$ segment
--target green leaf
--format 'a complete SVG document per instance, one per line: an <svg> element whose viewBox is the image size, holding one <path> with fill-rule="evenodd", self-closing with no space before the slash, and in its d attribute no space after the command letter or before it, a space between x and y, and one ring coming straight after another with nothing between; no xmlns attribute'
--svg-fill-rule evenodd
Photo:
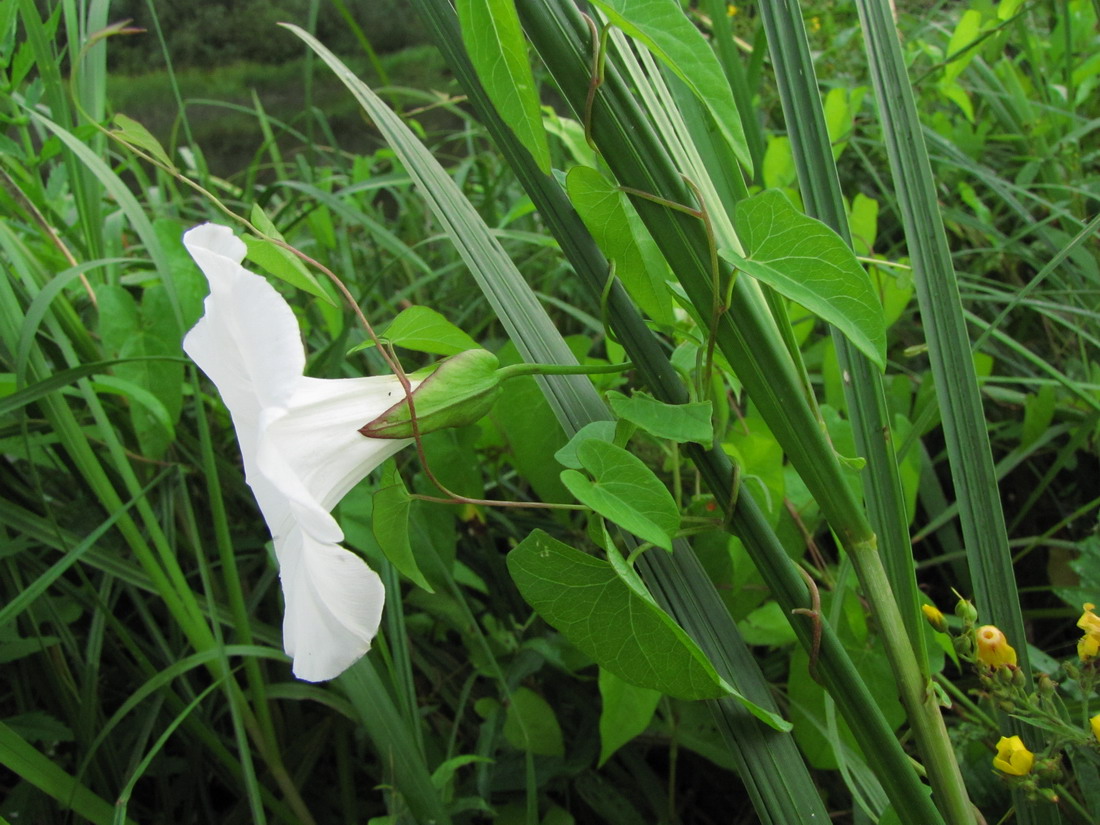
<svg viewBox="0 0 1100 825"><path fill-rule="evenodd" d="M776 601L767 601L766 603L750 612L744 620L737 625L747 644L755 646L767 646L778 647L796 644L797 639L788 617Z"/></svg>
<svg viewBox="0 0 1100 825"><path fill-rule="evenodd" d="M447 356L468 350L479 349L479 345L468 335L435 310L422 306L411 306L402 311L379 336L396 346L415 351ZM357 347L353 351L372 346L374 341L369 341Z"/></svg>
<svg viewBox="0 0 1100 825"><path fill-rule="evenodd" d="M639 597L620 577L609 562L589 556L536 529L507 555L507 566L524 599L544 619L602 667L632 684L686 699L714 698L728 694L727 688L697 646L653 600Z"/></svg>
<svg viewBox="0 0 1100 825"><path fill-rule="evenodd" d="M635 392L629 397L617 392L609 392L608 400L616 415L636 425L643 430L657 437L678 442L695 442L710 448L713 440L712 405L710 401L674 405L664 403L643 392Z"/></svg>
<svg viewBox="0 0 1100 825"><path fill-rule="evenodd" d="M958 83L953 81L943 80L938 84L937 88L944 97L956 103L962 111L967 120L974 124L975 121L975 115L972 102L969 93Z"/></svg>
<svg viewBox="0 0 1100 825"><path fill-rule="evenodd" d="M55 799L62 810L70 810L97 825L107 825L115 821L116 806L98 796L76 778L59 767L55 762L28 743L8 726L0 721L0 764L17 776ZM125 817L124 822L128 825L133 821Z"/></svg>
<svg viewBox="0 0 1100 825"><path fill-rule="evenodd" d="M1024 418L1021 429L1020 442L1020 447L1027 447L1037 441L1048 428L1052 422L1055 410L1055 395L1053 386L1045 383L1039 390L1037 394L1028 394L1025 399L1024 406Z"/></svg>
<svg viewBox="0 0 1100 825"><path fill-rule="evenodd" d="M615 274L622 282L626 290L644 312L659 323L673 323L672 299L665 286L668 267L655 243L621 190L593 167L576 166L566 175L566 187L570 200L606 257L615 264Z"/></svg>
<svg viewBox="0 0 1100 825"><path fill-rule="evenodd" d="M423 435L422 443L426 459L437 480L450 490L462 496L473 498L484 498L486 490L483 475L486 465L480 459L477 447L481 432L479 425L460 427L441 430Z"/></svg>
<svg viewBox="0 0 1100 825"><path fill-rule="evenodd" d="M434 787L441 790L445 789L451 784L458 769L467 765L480 763L485 764L494 763L492 759L471 754L463 754L446 760L435 769L430 777Z"/></svg>
<svg viewBox="0 0 1100 825"><path fill-rule="evenodd" d="M456 9L460 20L463 39L471 61L486 92L501 116L535 160L540 170L547 175L551 172L548 142L543 124L539 97L527 53L527 48L513 0L457 0Z"/></svg>
<svg viewBox="0 0 1100 825"><path fill-rule="evenodd" d="M182 410L183 364L173 358L180 355L179 329L164 286L158 282L143 289L140 308L129 290L117 285L104 285L98 288L98 329L105 354L122 359L133 359L113 367L114 379L101 379L100 384L126 396L130 403L131 419L142 455L155 461L162 457L174 439L174 426Z"/></svg>
<svg viewBox="0 0 1100 825"><path fill-rule="evenodd" d="M599 725L601 748L598 767L602 767L614 752L645 730L651 720L662 694L658 691L636 686L620 678L606 668L600 668L598 682L602 703Z"/></svg>
<svg viewBox="0 0 1100 825"><path fill-rule="evenodd" d="M962 14L949 42L944 56L951 61L944 68L942 84L953 84L977 54L977 49L968 48L978 37L981 33L981 25L982 13L974 9L969 9Z"/></svg>
<svg viewBox="0 0 1100 825"><path fill-rule="evenodd" d="M74 736L70 728L46 712L40 711L30 711L5 718L5 722L14 733L29 742L45 742L49 743L74 741Z"/></svg>
<svg viewBox="0 0 1100 825"><path fill-rule="evenodd" d="M270 274L334 306L335 302L300 259L282 247L272 242L269 237L281 241L285 240L274 224L266 215L257 203L252 209L250 215L250 222L268 237L261 238L246 234L241 237L247 248L247 258Z"/></svg>
<svg viewBox="0 0 1100 825"><path fill-rule="evenodd" d="M613 420L590 422L577 431L567 444L556 452L554 456L557 461L565 467L577 470L583 469L583 465L577 455L577 448L585 441L593 438L610 443L614 442L616 430L616 424Z"/></svg>
<svg viewBox="0 0 1100 825"><path fill-rule="evenodd" d="M180 311L180 329L175 335L175 351L179 352L183 332L190 329L202 315L204 310L204 300L209 290L208 282L198 268L182 243L182 235L191 225L179 220L160 218L154 222L154 230L162 248L167 266L167 277Z"/></svg>
<svg viewBox="0 0 1100 825"><path fill-rule="evenodd" d="M564 748L562 732L551 706L539 695L525 687L520 687L511 695L507 708L503 731L504 736L513 746L537 755L552 756L564 756Z"/></svg>
<svg viewBox="0 0 1100 825"><path fill-rule="evenodd" d="M566 503L570 498L559 477L559 468L545 458L562 447L566 439L535 379L529 375L511 379L505 383L502 396L489 417L499 432L508 462L514 467L520 477L530 484L542 501Z"/></svg>
<svg viewBox="0 0 1100 825"><path fill-rule="evenodd" d="M790 140L787 136L772 136L768 138L762 166L763 180L766 187L771 188L787 187L796 183L797 175Z"/></svg>
<svg viewBox="0 0 1100 825"><path fill-rule="evenodd" d="M420 570L409 541L409 518L411 498L397 469L396 463L390 460L383 465L382 478L379 486L373 494L372 532L386 558L404 575L417 585L430 593L435 592Z"/></svg>
<svg viewBox="0 0 1100 825"><path fill-rule="evenodd" d="M123 114L119 113L114 116L112 134L127 143L150 154L159 162L169 169L174 168L174 165L157 139L139 122Z"/></svg>
<svg viewBox="0 0 1100 825"><path fill-rule="evenodd" d="M859 255L869 255L874 248L877 234L879 207L878 201L858 192L852 200L848 216L850 233L852 237L854 251Z"/></svg>
<svg viewBox="0 0 1100 825"><path fill-rule="evenodd" d="M737 203L737 231L746 249L746 258L729 249L720 250L722 257L753 277L800 304L835 326L880 369L885 369L886 336L883 312L870 280L848 246L827 226L798 212L785 195L777 191L767 191Z"/></svg>
<svg viewBox="0 0 1100 825"><path fill-rule="evenodd" d="M643 539L671 552L672 537L681 525L679 511L669 491L643 462L622 448L597 439L589 439L578 445L576 455L581 464L595 479L591 480L576 470L564 470L560 479L578 500L606 518Z"/></svg>
<svg viewBox="0 0 1100 825"><path fill-rule="evenodd" d="M605 12L611 22L642 43L686 84L709 111L716 125L742 165L751 173L753 167L740 116L725 74L717 57L701 33L685 14L677 0L593 0L593 4Z"/></svg>

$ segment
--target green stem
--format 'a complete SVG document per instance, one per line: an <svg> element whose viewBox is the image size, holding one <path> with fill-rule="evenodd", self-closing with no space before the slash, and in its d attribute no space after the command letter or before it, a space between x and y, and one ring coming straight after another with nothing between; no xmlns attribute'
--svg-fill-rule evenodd
<svg viewBox="0 0 1100 825"><path fill-rule="evenodd" d="M875 540L850 546L849 554L874 615L889 658L902 703L905 708L939 806L948 823L974 823L976 811L969 799L961 773L931 681L922 675L908 638L904 622L895 600Z"/></svg>
<svg viewBox="0 0 1100 825"><path fill-rule="evenodd" d="M499 368L496 373L502 381L519 376L536 375L578 375L611 374L625 371L633 366L629 361L621 364L599 365L564 365L520 363Z"/></svg>

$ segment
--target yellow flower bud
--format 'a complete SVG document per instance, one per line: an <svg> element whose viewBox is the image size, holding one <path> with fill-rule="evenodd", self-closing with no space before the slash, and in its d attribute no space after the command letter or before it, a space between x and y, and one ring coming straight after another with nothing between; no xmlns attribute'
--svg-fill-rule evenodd
<svg viewBox="0 0 1100 825"><path fill-rule="evenodd" d="M993 760L993 767L1006 774L1014 776L1025 776L1030 772L1034 761L1034 754L1027 749L1019 736L1001 737L997 745L997 753Z"/></svg>
<svg viewBox="0 0 1100 825"><path fill-rule="evenodd" d="M1003 632L993 625L986 625L981 627L976 631L977 659L984 664L992 668L997 668L1007 665L1015 666L1017 662L1016 652L1008 642Z"/></svg>
<svg viewBox="0 0 1100 825"><path fill-rule="evenodd" d="M947 633L947 625L943 614L936 606L929 604L922 604L921 609L927 621L932 628L938 632Z"/></svg>
<svg viewBox="0 0 1100 825"><path fill-rule="evenodd" d="M1090 718L1090 727L1095 738L1100 742L1100 713Z"/></svg>

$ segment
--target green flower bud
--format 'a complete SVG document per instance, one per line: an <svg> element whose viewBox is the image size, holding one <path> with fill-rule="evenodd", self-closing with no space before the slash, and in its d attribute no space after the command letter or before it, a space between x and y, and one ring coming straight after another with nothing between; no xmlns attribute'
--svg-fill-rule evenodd
<svg viewBox="0 0 1100 825"><path fill-rule="evenodd" d="M480 349L461 352L440 362L411 394L419 432L423 434L447 428L464 426L475 422L489 412L500 390L499 360L491 353ZM413 437L408 400L403 398L358 431L366 437L384 439L404 439Z"/></svg>
<svg viewBox="0 0 1100 825"><path fill-rule="evenodd" d="M1012 668L1012 687L1022 690L1027 686L1026 676L1023 670L1019 668Z"/></svg>
<svg viewBox="0 0 1100 825"><path fill-rule="evenodd" d="M959 657L965 659L969 660L973 658L974 649L973 640L969 634L964 634L952 637L952 643Z"/></svg>
<svg viewBox="0 0 1100 825"><path fill-rule="evenodd" d="M1044 699L1049 699L1055 694L1058 683L1051 679L1049 675L1045 673L1040 673L1036 679L1037 685L1037 690L1040 697Z"/></svg>
<svg viewBox="0 0 1100 825"><path fill-rule="evenodd" d="M963 622L964 630L976 624L978 616L977 610L972 603L965 599L961 598L955 606L955 613Z"/></svg>

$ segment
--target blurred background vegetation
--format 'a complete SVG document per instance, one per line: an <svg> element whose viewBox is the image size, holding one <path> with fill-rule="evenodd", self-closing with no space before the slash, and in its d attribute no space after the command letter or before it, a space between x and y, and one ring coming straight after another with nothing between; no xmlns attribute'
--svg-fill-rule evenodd
<svg viewBox="0 0 1100 825"><path fill-rule="evenodd" d="M113 39L108 54L108 98L113 109L136 117L163 142L170 143L182 120L168 72L174 72L194 141L201 146L212 173L228 177L248 166L256 147L256 105L260 105L277 122L297 121L307 106L318 116L306 119L305 128L321 121L346 151L365 151L370 145L358 106L330 71L312 71L316 61L298 39L275 24L288 21L313 31L338 54L346 55L350 67L373 85L391 85L426 90L447 88L447 71L436 49L428 44L422 24L409 5L401 0L338 0L329 4L306 0L226 0L185 5L164 0L125 0L111 4L111 21L129 20L144 32Z"/></svg>
<svg viewBox="0 0 1100 825"><path fill-rule="evenodd" d="M607 353L603 325L543 221L474 116L407 0L294 0L178 3L171 0L111 2L110 17L146 30L108 41L104 122L123 112L150 128L179 166L242 213L261 203L290 241L340 273L378 321L412 303L437 306L481 344L516 357L405 172L341 83L276 21L308 28L395 107L457 181L580 352ZM1009 3L899 2L899 20L973 339L1008 305L1015 309L975 353L1030 640L1053 657L1072 655L1081 601L1099 600L1100 276L1095 236L1077 245L1052 272L1045 269L1100 210L1100 37L1090 2L1015 4L1018 21L997 17ZM549 700L569 756L538 756L539 798L569 807L578 822L727 822L739 783L703 706L666 698L644 734L597 769L599 700L591 668L561 636L534 620L503 569L503 551L545 520L531 513L448 511L446 517L417 515L418 541L463 564L453 591L431 594L405 587L403 628L392 650L410 649L409 684L393 679L411 730L423 728L432 767L448 756L477 754L495 760L440 779L458 821L486 821L470 799L491 802L501 823L523 822L529 763L503 723L491 674L496 666ZM69 143L29 120L22 103L42 98L49 67L27 67L20 26L13 23L0 49L10 76L27 71L4 91L4 166L25 194L4 201L3 260L22 278L8 307L36 307L42 285L73 267L25 204L44 214L81 261L106 261L91 277L105 304L94 307L74 279L56 287L58 320L9 320L0 354L4 394L23 386L28 350L42 360L39 381L125 356L179 356L180 330L194 321L204 287L177 242L183 229L205 219L225 220L208 202L101 138L56 93L50 115L70 128ZM149 504L168 531L166 558L178 558L197 591L226 570L203 556L232 534L256 641L277 647L281 607L262 523L240 475L235 438L223 410L203 419L199 385L181 387L177 371L167 391L138 370L89 390L52 389L4 418L3 524L17 537L3 553L5 599L15 599L119 508L107 488ZM210 686L201 667L172 680L141 715L106 724L114 709L193 652L131 556L134 532L102 536L83 564L50 580L49 593L6 626L0 648L10 685L3 715L19 735L110 801L167 722ZM891 412L913 426L908 443L912 526L922 588L945 609L969 584L922 330L906 271L907 249L870 90L855 7L845 0L814 0L805 15L856 245L891 304L888 393ZM281 660L252 683L257 709L273 698L275 740L318 821L352 823L393 811L390 772L362 732L377 708L351 709L342 694L292 683ZM265 768L242 795L243 739L221 702L198 708L142 775L130 812L142 822L246 822L274 784ZM431 439L426 448L453 488L517 499L565 495L550 456L562 439L532 380L517 401L495 412L483 431ZM825 703L758 573L723 537L699 539L699 551L777 694L794 706ZM755 9L730 5L727 12L748 77L765 157L756 184L797 194L795 168ZM350 374L345 351L362 337L353 321L307 296L297 296L314 376ZM834 550L813 504L769 445L778 493L773 514L792 557L804 552L807 539ZM976 802L998 815L1011 804L989 766L989 730L967 721L954 728ZM114 174L139 196L135 212L153 219L182 293L179 329L131 215L121 216ZM798 732L838 822L865 822L823 737L804 724ZM827 334L811 321L798 330L811 378L829 407L844 409L840 372ZM57 806L29 782L4 782L0 813L51 823ZM69 441L97 454L114 447L98 503L82 484ZM67 76L69 11L84 4L35 0ZM340 514L350 546L373 553L367 499L350 498ZM555 167L566 168L583 140L563 129L553 143ZM106 161L97 179L67 153L83 141ZM68 431L45 403L61 397L74 408ZM203 485L221 478L225 508L218 516ZM858 625L864 610L850 589L844 606ZM711 30L697 3L686 3L701 31ZM966 19L973 23L964 50L953 46ZM760 433L766 430L748 407L736 411ZM1039 273L1045 278L1019 305L1012 304ZM543 82L544 101L558 102L552 82ZM142 414L143 405L160 412L166 427Z"/></svg>

